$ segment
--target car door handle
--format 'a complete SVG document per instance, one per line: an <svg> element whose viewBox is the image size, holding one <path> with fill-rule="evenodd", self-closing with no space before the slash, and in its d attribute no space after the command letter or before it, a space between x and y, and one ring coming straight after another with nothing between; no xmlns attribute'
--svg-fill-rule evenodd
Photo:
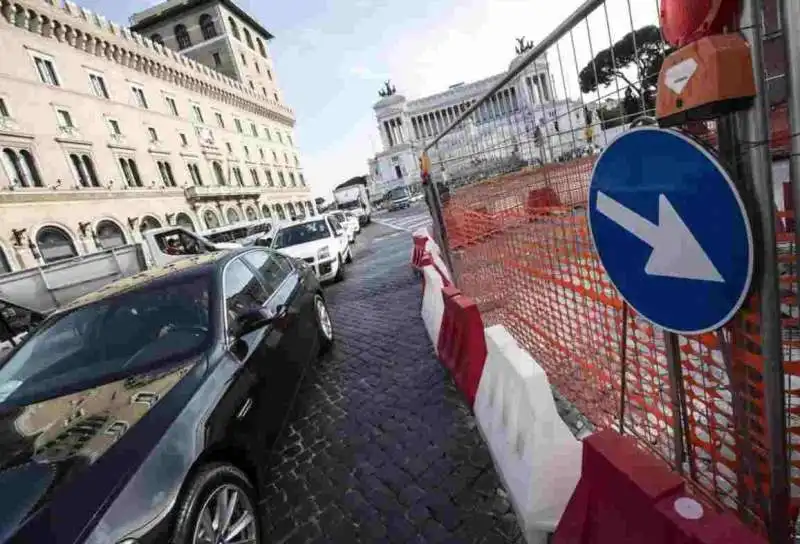
<svg viewBox="0 0 800 544"><path fill-rule="evenodd" d="M276 310L274 318L276 320L284 319L288 314L288 310L287 306L283 304L279 304L276 308Z"/></svg>

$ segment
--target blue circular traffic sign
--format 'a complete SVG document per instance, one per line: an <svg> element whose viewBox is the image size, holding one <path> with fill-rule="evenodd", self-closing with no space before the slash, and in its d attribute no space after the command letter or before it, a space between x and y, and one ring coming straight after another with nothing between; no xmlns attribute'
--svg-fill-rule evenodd
<svg viewBox="0 0 800 544"><path fill-rule="evenodd" d="M592 242L611 281L628 304L651 322L669 331L692 334L714 330L728 321L742 305L748 292L753 272L753 237L744 205L726 170L702 145L680 132L644 126L622 134L603 151L595 164L589 188L588 217Z"/></svg>

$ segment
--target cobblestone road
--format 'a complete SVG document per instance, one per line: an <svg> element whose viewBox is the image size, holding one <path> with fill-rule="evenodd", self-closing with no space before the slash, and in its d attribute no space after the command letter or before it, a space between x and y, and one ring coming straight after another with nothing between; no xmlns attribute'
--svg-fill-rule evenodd
<svg viewBox="0 0 800 544"><path fill-rule="evenodd" d="M269 542L522 542L520 531L472 416L435 357L419 313L422 290L409 265L410 235L374 224L363 231L358 241L356 258L344 282L326 288L337 335L336 349L310 371L300 391L300 398L288 431L278 444L264 503Z"/></svg>

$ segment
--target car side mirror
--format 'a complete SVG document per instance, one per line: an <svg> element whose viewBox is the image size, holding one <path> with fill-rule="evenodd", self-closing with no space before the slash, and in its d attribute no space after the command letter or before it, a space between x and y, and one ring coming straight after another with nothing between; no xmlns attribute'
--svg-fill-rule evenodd
<svg viewBox="0 0 800 544"><path fill-rule="evenodd" d="M239 338L266 326L272 322L274 318L268 310L264 308L257 308L249 311L238 317L234 329L234 337Z"/></svg>

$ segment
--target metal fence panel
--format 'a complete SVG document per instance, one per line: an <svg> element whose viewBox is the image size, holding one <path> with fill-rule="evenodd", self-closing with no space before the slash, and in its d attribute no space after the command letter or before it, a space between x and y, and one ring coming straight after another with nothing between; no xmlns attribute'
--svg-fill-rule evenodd
<svg viewBox="0 0 800 544"><path fill-rule="evenodd" d="M705 334L672 338L627 307L608 279L591 244L585 212L590 176L598 153L619 134L640 123L653 122L657 78L661 63L671 50L660 38L657 0L589 0L544 40L517 56L505 77L484 98L453 108L418 125L422 138L426 138L431 180L445 183L450 189L437 229L447 245L457 285L478 303L488 324L502 323L545 369L555 389L597 426L623 431L685 476L696 492L712 499L721 507L735 509L744 520L765 533L787 535L796 510L784 499L800 499L800 314L797 301L794 205L800 205L800 185L790 183L800 175L800 126L798 37L784 42L784 29L800 26L797 2L775 0L744 2L743 34L761 45L753 47L762 103L748 112L680 127L715 151L757 206L753 226L765 240L777 240L764 250L772 261L760 265L753 292L742 310L724 327ZM787 59L795 61L787 82L784 73ZM764 120L760 140L756 118ZM782 462L785 444L790 466Z"/></svg>

